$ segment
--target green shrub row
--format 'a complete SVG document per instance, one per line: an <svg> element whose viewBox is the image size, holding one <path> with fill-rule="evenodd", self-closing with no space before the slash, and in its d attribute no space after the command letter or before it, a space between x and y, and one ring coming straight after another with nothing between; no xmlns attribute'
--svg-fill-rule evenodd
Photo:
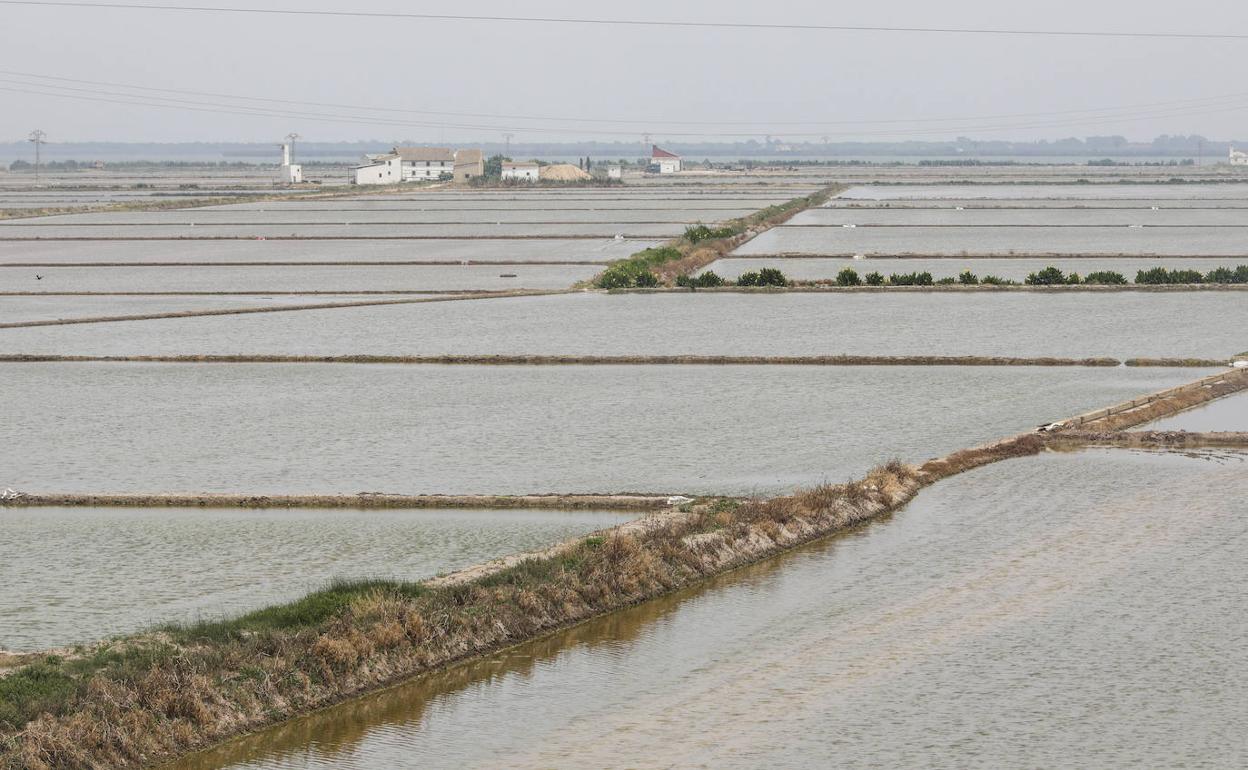
<svg viewBox="0 0 1248 770"><path fill-rule="evenodd" d="M1193 284L1206 283L1229 284L1241 284L1248 283L1248 265L1240 265L1234 268L1220 267L1203 274L1196 270L1186 269L1169 270L1161 267L1138 271L1135 281L1138 284Z"/></svg>
<svg viewBox="0 0 1248 770"><path fill-rule="evenodd" d="M718 228L712 228L702 223L687 227L684 232L684 238L694 244L707 240L733 237L745 231L744 223L735 222Z"/></svg>
<svg viewBox="0 0 1248 770"><path fill-rule="evenodd" d="M756 272L749 272L741 274L735 283L727 281L712 271L705 271L697 276L678 276L675 282L677 286L689 288L709 288L729 285L759 287L765 287L769 286L782 287L789 285L789 281L780 270L773 268L764 268Z"/></svg>

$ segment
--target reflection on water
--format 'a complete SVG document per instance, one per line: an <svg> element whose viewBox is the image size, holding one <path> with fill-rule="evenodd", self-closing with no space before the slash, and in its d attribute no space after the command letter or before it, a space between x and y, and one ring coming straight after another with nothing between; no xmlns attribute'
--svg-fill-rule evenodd
<svg viewBox="0 0 1248 770"><path fill-rule="evenodd" d="M376 578L421 579L512 553L535 549L587 532L610 527L637 516L631 513L506 510L382 510L122 508L0 508L0 583L0 649L31 650L90 641L160 623L239 613L293 598L337 578Z"/></svg>
<svg viewBox="0 0 1248 770"><path fill-rule="evenodd" d="M1151 430L1183 430L1195 432L1248 431L1248 392L1216 400L1200 407L1159 420L1142 427Z"/></svg>
<svg viewBox="0 0 1248 770"><path fill-rule="evenodd" d="M181 763L178 770L220 768L581 767L1042 766L1240 766L1245 754L1242 688L1248 665L1243 649L1248 601L1241 579L1248 564L1248 527L1238 503L1248 491L1243 458L1199 463L1178 455L1094 450L1004 462L940 483L890 519L683 592L460 668L333 709Z"/></svg>

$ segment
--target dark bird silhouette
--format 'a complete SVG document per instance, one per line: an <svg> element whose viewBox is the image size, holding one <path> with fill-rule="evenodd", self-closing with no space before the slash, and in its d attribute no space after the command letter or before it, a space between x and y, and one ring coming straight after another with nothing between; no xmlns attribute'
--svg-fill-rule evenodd
<svg viewBox="0 0 1248 770"><path fill-rule="evenodd" d="M38 274L36 274L36 280L42 280L43 278L43 276Z"/></svg>

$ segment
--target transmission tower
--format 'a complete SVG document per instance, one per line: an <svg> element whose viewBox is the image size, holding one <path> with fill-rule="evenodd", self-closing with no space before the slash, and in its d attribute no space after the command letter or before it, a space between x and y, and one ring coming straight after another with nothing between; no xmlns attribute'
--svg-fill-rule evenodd
<svg viewBox="0 0 1248 770"><path fill-rule="evenodd" d="M41 160L41 147L45 142L46 134L43 130L36 129L29 134L29 141L34 143L36 156L35 167L35 181L38 185Z"/></svg>

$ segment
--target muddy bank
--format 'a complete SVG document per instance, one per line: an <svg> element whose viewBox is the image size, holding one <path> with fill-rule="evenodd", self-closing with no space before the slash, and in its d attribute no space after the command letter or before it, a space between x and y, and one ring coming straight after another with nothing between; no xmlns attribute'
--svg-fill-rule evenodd
<svg viewBox="0 0 1248 770"><path fill-rule="evenodd" d="M402 495L378 493L363 493L352 495L250 495L228 494L126 494L30 493L19 492L0 498L0 507L47 507L182 507L215 508L219 507L261 509L272 508L427 509L466 508L597 510L631 510L646 511L667 508L672 495L604 494L466 495Z"/></svg>
<svg viewBox="0 0 1248 770"><path fill-rule="evenodd" d="M803 366L1025 366L1048 367L1114 367L1121 364L1116 358L1097 358L946 356L735 356L661 355L633 356L453 355L415 356L352 355L344 356L230 355L112 356L18 354L0 354L0 363L105 362L178 363L313 363L392 364L570 366L617 365L780 365Z"/></svg>
<svg viewBox="0 0 1248 770"><path fill-rule="evenodd" d="M1061 433L1050 443L1054 448L1094 446L1133 448L1177 449L1192 448L1248 448L1248 432L1236 431L1216 432L1193 432L1181 431L1094 431L1082 432L1074 431Z"/></svg>

